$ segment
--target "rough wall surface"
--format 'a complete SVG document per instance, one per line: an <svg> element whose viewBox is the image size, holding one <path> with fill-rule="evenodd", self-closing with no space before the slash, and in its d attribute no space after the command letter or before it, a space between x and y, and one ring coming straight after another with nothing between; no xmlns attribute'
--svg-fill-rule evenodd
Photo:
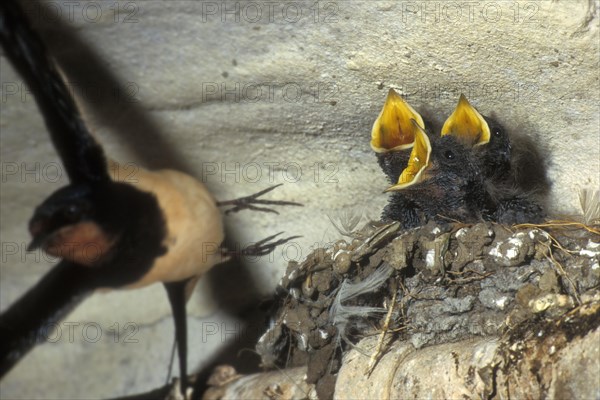
<svg viewBox="0 0 600 400"><path fill-rule="evenodd" d="M376 219L385 203L385 181L368 146L370 130L390 86L399 90L416 109L426 110L442 121L452 110L461 91L485 114L494 113L508 128L535 137L550 159L549 175L552 181L551 210L556 213L579 214L578 188L600 186L600 111L598 1L487 1L470 3L450 2L342 1L247 2L141 1L106 3L82 0L76 3L59 1L29 2L29 11L74 88L93 130L112 158L149 167L173 167L185 170L204 180L220 200L253 193L274 183L285 183L271 197L302 202L305 207L282 210L280 215L244 213L226 218L230 233L237 242L246 243L280 231L303 235L296 245L274 255L227 270L227 275L201 283L190 303L191 368L204 366L224 343L242 335L240 317L220 306L233 297L238 307L249 299L232 287L256 285L255 298L270 292L286 268L286 259L304 258L315 244L335 240L339 235L327 216L337 220L344 211ZM62 336L33 350L0 384L2 398L88 398L107 397L148 390L163 383L172 340L172 324L164 290L157 286L138 291L95 294L69 317L74 334L70 341L68 325L60 325ZM0 308L5 309L52 265L42 254L26 254L26 223L36 205L67 181L56 177L60 167L34 102L4 57L0 59L2 89L0 131L2 174L0 201L2 248ZM131 331L136 344L123 339ZM212 296L221 287L226 294ZM99 327L103 336L94 342Z"/></svg>

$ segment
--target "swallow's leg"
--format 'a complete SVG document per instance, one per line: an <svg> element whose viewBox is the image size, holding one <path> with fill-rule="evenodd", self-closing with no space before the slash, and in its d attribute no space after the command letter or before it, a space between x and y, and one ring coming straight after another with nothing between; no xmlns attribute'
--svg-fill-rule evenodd
<svg viewBox="0 0 600 400"><path fill-rule="evenodd" d="M181 393L184 397L188 386L187 375L187 331L186 296L185 291L188 280L164 283L172 310L174 319L175 331L175 341L177 345L180 371L180 389Z"/></svg>

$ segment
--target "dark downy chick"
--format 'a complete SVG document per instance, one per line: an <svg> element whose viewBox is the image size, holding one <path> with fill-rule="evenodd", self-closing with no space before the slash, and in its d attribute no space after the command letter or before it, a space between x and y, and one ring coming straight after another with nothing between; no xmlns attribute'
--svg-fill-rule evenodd
<svg viewBox="0 0 600 400"><path fill-rule="evenodd" d="M465 146L473 147L479 160L485 178L495 181L500 181L505 179L509 176L511 167L510 163L511 157L511 142L505 130L495 119L481 115L468 101L462 93L454 111L445 122L442 128L441 136L451 135L463 142Z"/></svg>
<svg viewBox="0 0 600 400"><path fill-rule="evenodd" d="M453 136L435 137L430 140L424 130L413 121L416 128L415 144L412 150L408 165L401 174L397 183L385 191L394 192L383 212L382 220L398 220L405 229L424 224L429 220L442 218L458 220L464 222L475 222L482 219L482 206L486 197L484 181L478 163L471 150Z"/></svg>
<svg viewBox="0 0 600 400"><path fill-rule="evenodd" d="M544 203L546 195L549 193L551 185L550 181L547 175L547 169L548 163L545 154L540 151L539 146L540 141L525 135L511 135L511 178L513 185L521 190L534 195L539 202Z"/></svg>
<svg viewBox="0 0 600 400"><path fill-rule="evenodd" d="M472 148L485 180L487 195L484 213L487 219L506 224L514 224L528 222L540 222L544 215L540 197L547 193L549 185L545 172L545 163L531 140L521 136L511 137L503 126L494 118L481 115L468 101L465 96L461 94L458 104L451 116L445 122L441 132L442 136L454 136L467 146ZM527 177L526 170L531 170L531 178Z"/></svg>
<svg viewBox="0 0 600 400"><path fill-rule="evenodd" d="M422 128L426 130L431 126L432 118L422 115L418 112L391 87L383 107L372 128L370 146L376 154L379 166L385 174L392 185L397 183L402 172L408 165L411 153L415 140L417 128L413 123L413 119ZM391 192L389 203L395 206L385 208L382 219L401 221L407 226L418 226L421 220L416 211L418 207L403 195L397 192Z"/></svg>

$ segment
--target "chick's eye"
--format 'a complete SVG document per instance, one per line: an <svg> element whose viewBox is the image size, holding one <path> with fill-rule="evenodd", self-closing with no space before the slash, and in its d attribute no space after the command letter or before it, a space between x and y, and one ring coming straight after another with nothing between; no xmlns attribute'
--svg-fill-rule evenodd
<svg viewBox="0 0 600 400"><path fill-rule="evenodd" d="M493 135L496 137L498 137L502 136L502 132L499 128L495 128L493 131Z"/></svg>
<svg viewBox="0 0 600 400"><path fill-rule="evenodd" d="M444 153L444 157L449 160L453 160L455 158L455 154L450 150L446 150Z"/></svg>

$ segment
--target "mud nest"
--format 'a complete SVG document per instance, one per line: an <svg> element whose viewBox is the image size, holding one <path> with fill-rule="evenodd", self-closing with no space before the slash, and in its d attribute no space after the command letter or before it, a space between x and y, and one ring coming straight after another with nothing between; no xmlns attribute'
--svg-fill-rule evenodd
<svg viewBox="0 0 600 400"><path fill-rule="evenodd" d="M370 358L369 369L374 368L385 348L398 341L410 342L417 349L436 344L458 341L468 338L506 335L530 325L558 318L582 303L599 300L600 266L600 237L597 230L574 223L555 223L509 227L490 223L471 225L453 223L429 225L403 232L397 223L385 224L372 222L355 232L346 233L347 239L313 251L303 263L290 262L278 289L279 306L270 327L255 346L266 369L307 366L306 383L314 385L319 399L332 398L343 355L353 349ZM376 335L382 337L375 349L363 350L358 344L361 339Z"/></svg>

